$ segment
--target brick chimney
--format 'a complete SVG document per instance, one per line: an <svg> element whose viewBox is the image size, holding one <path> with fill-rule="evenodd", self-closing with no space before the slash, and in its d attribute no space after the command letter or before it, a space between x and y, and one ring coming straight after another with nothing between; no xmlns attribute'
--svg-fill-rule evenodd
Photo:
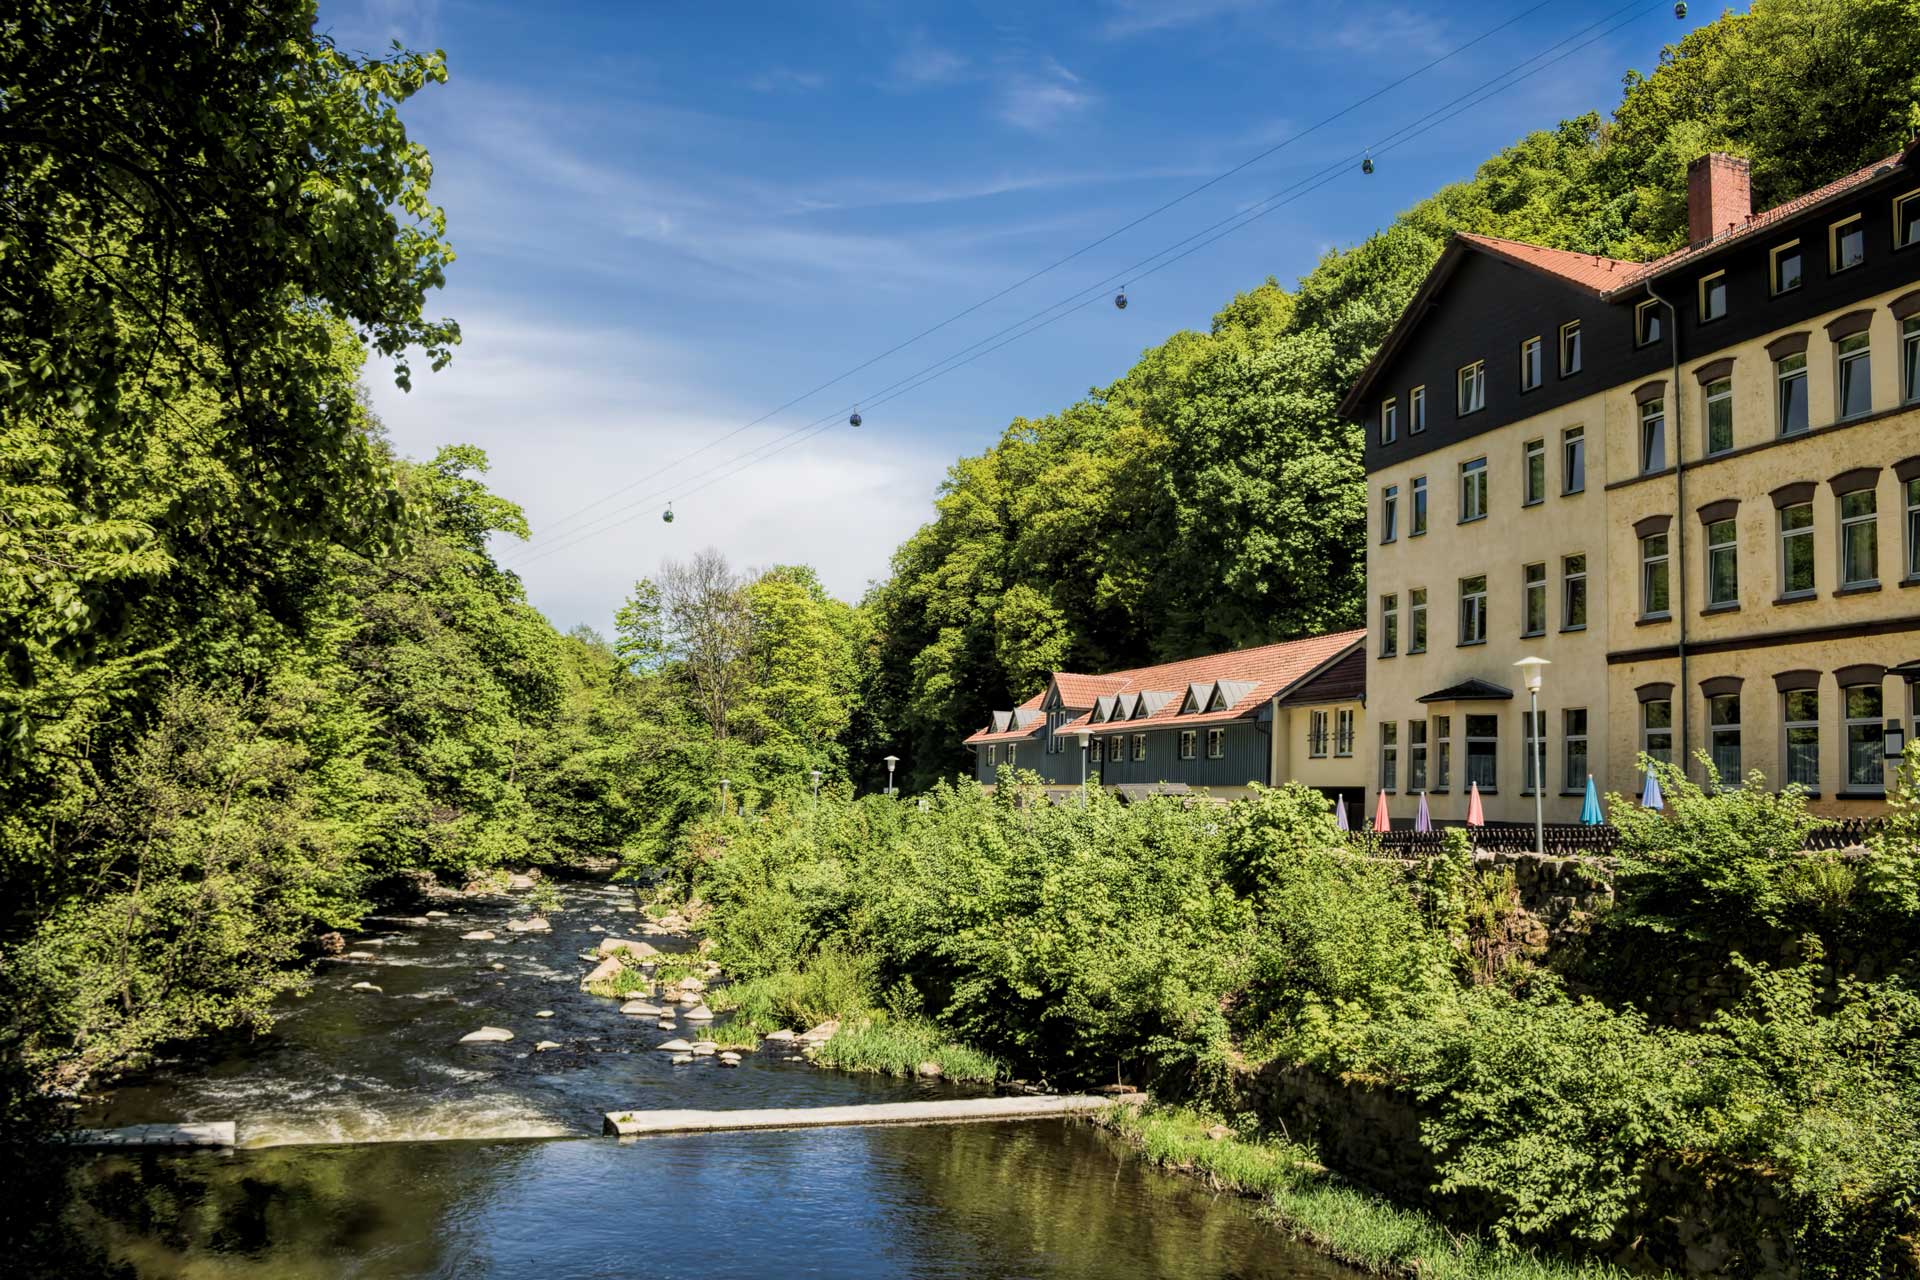
<svg viewBox="0 0 1920 1280"><path fill-rule="evenodd" d="M1688 168L1688 203L1689 241L1696 246L1727 232L1730 227L1744 224L1752 214L1750 162L1746 159L1723 153L1712 153L1694 160Z"/></svg>

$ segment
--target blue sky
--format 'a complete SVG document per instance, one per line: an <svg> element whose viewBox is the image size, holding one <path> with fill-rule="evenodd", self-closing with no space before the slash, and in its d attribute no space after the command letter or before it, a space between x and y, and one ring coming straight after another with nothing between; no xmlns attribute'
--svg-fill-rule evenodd
<svg viewBox="0 0 1920 1280"><path fill-rule="evenodd" d="M1556 1L1395 91L789 411L715 446L717 438L1380 88L1537 3L1298 5L1245 0L1102 0L1082 6L1005 4L845 5L322 0L321 24L345 49L380 50L393 40L447 51L452 77L407 106L410 132L430 149L458 258L435 309L460 319L466 340L453 365L402 395L375 371L375 401L401 451L422 458L444 442L475 442L492 455L494 487L527 507L536 542L501 552L524 574L531 599L563 628L583 621L605 630L630 584L669 558L714 545L742 566L808 561L838 595L856 599L921 522L948 462L988 446L1015 415L1044 415L1125 371L1141 350L1181 327L1201 327L1232 294L1273 275L1288 285L1330 248L1354 242L1524 132L1615 101L1626 68L1648 69L1685 28L1666 5L1642 5L1630 25L1380 160L1371 178L1352 167L1326 186L1129 288L1129 309L1094 304L932 383L714 484L716 466L860 399L1315 173L1620 7Z"/></svg>

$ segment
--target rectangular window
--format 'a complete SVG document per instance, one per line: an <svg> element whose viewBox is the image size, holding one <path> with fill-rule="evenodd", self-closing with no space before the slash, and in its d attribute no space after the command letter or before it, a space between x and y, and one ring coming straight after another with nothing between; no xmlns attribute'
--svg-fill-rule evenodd
<svg viewBox="0 0 1920 1280"><path fill-rule="evenodd" d="M1427 593L1425 589L1410 589L1409 594L1409 641L1407 650L1408 654L1419 654L1427 651ZM1920 489L1920 480L1916 480L1909 488Z"/></svg>
<svg viewBox="0 0 1920 1280"><path fill-rule="evenodd" d="M1428 723L1424 720L1409 720L1408 725L1408 792L1421 792L1427 790L1428 756Z"/></svg>
<svg viewBox="0 0 1920 1280"><path fill-rule="evenodd" d="M1463 646L1483 643L1486 638L1487 604L1485 575L1460 579L1460 615L1458 644Z"/></svg>
<svg viewBox="0 0 1920 1280"><path fill-rule="evenodd" d="M1144 762L1147 757L1147 735L1143 733L1136 733L1131 736L1132 760L1138 762Z"/></svg>
<svg viewBox="0 0 1920 1280"><path fill-rule="evenodd" d="M1482 457L1460 464L1460 493L1458 522L1465 523L1485 518L1488 510L1488 483L1486 458Z"/></svg>
<svg viewBox="0 0 1920 1280"><path fill-rule="evenodd" d="M1541 338L1536 336L1523 341L1520 348L1520 384L1522 392L1537 389L1541 384L1543 377L1543 343Z"/></svg>
<svg viewBox="0 0 1920 1280"><path fill-rule="evenodd" d="M1920 476L1907 481L1903 486L1904 494L1906 541L1906 578L1911 579L1920 579Z"/></svg>
<svg viewBox="0 0 1920 1280"><path fill-rule="evenodd" d="M1844 420L1864 415L1872 411L1870 336L1866 333L1859 333L1840 340L1836 349L1838 365L1837 390L1837 417Z"/></svg>
<svg viewBox="0 0 1920 1280"><path fill-rule="evenodd" d="M1354 714L1353 709L1343 708L1335 711L1335 724L1334 753L1336 757L1352 757L1355 743Z"/></svg>
<svg viewBox="0 0 1920 1280"><path fill-rule="evenodd" d="M1715 695L1707 698L1707 709L1710 759L1723 786L1738 786L1743 776L1740 703L1739 693Z"/></svg>
<svg viewBox="0 0 1920 1280"><path fill-rule="evenodd" d="M1477 783L1483 792L1497 790L1498 717L1494 715L1466 715L1465 719L1466 751L1466 779L1469 784Z"/></svg>
<svg viewBox="0 0 1920 1280"><path fill-rule="evenodd" d="M1635 310L1635 341L1637 346L1646 346L1660 341L1663 335L1661 305L1658 301L1649 300L1640 303Z"/></svg>
<svg viewBox="0 0 1920 1280"><path fill-rule="evenodd" d="M1839 273L1861 264L1865 257L1865 235L1862 215L1858 214L1831 225L1829 229L1830 273Z"/></svg>
<svg viewBox="0 0 1920 1280"><path fill-rule="evenodd" d="M1546 476L1547 470L1545 440L1531 440L1524 444L1524 482L1525 490L1523 501L1525 505L1533 505L1543 502L1546 494Z"/></svg>
<svg viewBox="0 0 1920 1280"><path fill-rule="evenodd" d="M1525 758L1523 769L1523 793L1530 794L1536 789L1540 766L1540 754L1544 748L1545 712L1532 713L1523 711L1521 715L1523 724L1523 746Z"/></svg>
<svg viewBox="0 0 1920 1280"><path fill-rule="evenodd" d="M1641 703L1641 750L1652 759L1665 763L1673 763L1673 736L1672 705L1669 699L1650 699Z"/></svg>
<svg viewBox="0 0 1920 1280"><path fill-rule="evenodd" d="M1709 606L1737 604L1738 598L1737 531L1734 519L1711 522L1705 527L1707 592Z"/></svg>
<svg viewBox="0 0 1920 1280"><path fill-rule="evenodd" d="M1585 485L1585 444L1583 427L1573 427L1563 433L1563 494L1583 493Z"/></svg>
<svg viewBox="0 0 1920 1280"><path fill-rule="evenodd" d="M1398 436L1398 412L1397 399L1387 398L1382 403L1380 414L1379 441L1382 446L1395 443Z"/></svg>
<svg viewBox="0 0 1920 1280"><path fill-rule="evenodd" d="M1583 358L1581 324L1576 321L1562 326L1560 330L1559 355L1559 375L1565 378L1581 371Z"/></svg>
<svg viewBox="0 0 1920 1280"><path fill-rule="evenodd" d="M1102 763L1104 750L1104 739L1096 737L1091 740L1090 749L1090 763L1096 765Z"/></svg>
<svg viewBox="0 0 1920 1280"><path fill-rule="evenodd" d="M1385 792L1397 791L1397 762L1398 758L1396 722L1386 721L1379 724L1380 748L1380 789Z"/></svg>
<svg viewBox="0 0 1920 1280"><path fill-rule="evenodd" d="M1779 511L1782 595L1791 596L1811 593L1816 590L1813 507L1808 503L1782 507Z"/></svg>
<svg viewBox="0 0 1920 1280"><path fill-rule="evenodd" d="M1409 434L1421 434L1426 428L1426 390L1424 386L1412 388L1409 394L1409 413L1408 428Z"/></svg>
<svg viewBox="0 0 1920 1280"><path fill-rule="evenodd" d="M1430 722L1433 754L1432 785L1434 789L1444 791L1450 787L1451 767L1451 757L1450 716L1433 716Z"/></svg>
<svg viewBox="0 0 1920 1280"><path fill-rule="evenodd" d="M1920 402L1920 315L1904 320L1902 338L1902 401L1909 403Z"/></svg>
<svg viewBox="0 0 1920 1280"><path fill-rule="evenodd" d="M1587 624L1587 562L1584 553L1563 557L1562 596L1562 616L1561 629L1565 631L1584 630Z"/></svg>
<svg viewBox="0 0 1920 1280"><path fill-rule="evenodd" d="M1786 781L1817 792L1820 784L1819 771L1819 700L1817 690L1788 690L1783 697L1783 711L1786 769Z"/></svg>
<svg viewBox="0 0 1920 1280"><path fill-rule="evenodd" d="M1669 612L1669 560L1668 537L1665 533L1651 535L1640 540L1641 554L1641 613L1643 617L1665 617Z"/></svg>
<svg viewBox="0 0 1920 1280"><path fill-rule="evenodd" d="M1547 610L1547 565L1543 562L1523 566L1523 636L1541 636L1546 632Z"/></svg>
<svg viewBox="0 0 1920 1280"><path fill-rule="evenodd" d="M1457 375L1457 412L1459 416L1465 416L1485 408L1485 366L1482 360L1459 368Z"/></svg>
<svg viewBox="0 0 1920 1280"><path fill-rule="evenodd" d="M1196 731L1190 730L1180 732L1178 740L1178 758L1182 760L1192 760L1196 758L1196 746L1197 736Z"/></svg>
<svg viewBox="0 0 1920 1280"><path fill-rule="evenodd" d="M1325 758L1328 753L1328 712L1313 709L1309 714L1308 739L1308 754L1310 758Z"/></svg>
<svg viewBox="0 0 1920 1280"><path fill-rule="evenodd" d="M1381 619L1381 636L1379 656L1383 658L1394 657L1397 652L1398 626L1398 594L1385 594L1380 597Z"/></svg>
<svg viewBox="0 0 1920 1280"><path fill-rule="evenodd" d="M1420 476L1412 479L1410 489L1410 499L1411 503L1409 536L1417 537L1425 534L1427 530L1428 496L1428 489L1426 477Z"/></svg>
<svg viewBox="0 0 1920 1280"><path fill-rule="evenodd" d="M1920 245L1920 190L1895 198L1893 219L1894 245L1896 249Z"/></svg>
<svg viewBox="0 0 1920 1280"><path fill-rule="evenodd" d="M1801 353L1786 356L1775 363L1777 413L1779 434L1784 436L1806 431L1809 426L1807 363L1805 355Z"/></svg>
<svg viewBox="0 0 1920 1280"><path fill-rule="evenodd" d="M1383 488L1381 499L1381 530L1380 541L1384 544L1394 542L1397 538L1397 514L1398 486L1388 485Z"/></svg>
<svg viewBox="0 0 1920 1280"><path fill-rule="evenodd" d="M1216 728L1207 730L1206 747L1207 759L1216 760L1224 758L1224 730Z"/></svg>
<svg viewBox="0 0 1920 1280"><path fill-rule="evenodd" d="M1705 393L1706 452L1711 455L1727 451L1733 447L1733 400L1731 379L1723 379L1706 384Z"/></svg>
<svg viewBox="0 0 1920 1280"><path fill-rule="evenodd" d="M1844 705L1847 759L1846 787L1853 790L1883 791L1885 784L1882 738L1882 687L1878 684L1850 686L1842 691Z"/></svg>
<svg viewBox="0 0 1920 1280"><path fill-rule="evenodd" d="M1698 301L1700 322L1704 324L1725 317L1727 310L1727 274L1722 270L1702 278L1698 285Z"/></svg>
<svg viewBox="0 0 1920 1280"><path fill-rule="evenodd" d="M1664 398L1650 399L1640 406L1640 462L1642 475L1663 470L1666 466L1666 441L1664 407Z"/></svg>
<svg viewBox="0 0 1920 1280"><path fill-rule="evenodd" d="M1568 708L1563 710L1563 788L1568 791L1583 791L1589 770L1588 759L1588 714L1586 708Z"/></svg>
<svg viewBox="0 0 1920 1280"><path fill-rule="evenodd" d="M1868 585L1877 582L1877 495L1874 489L1864 489L1840 496L1839 502L1842 586Z"/></svg>
<svg viewBox="0 0 1920 1280"><path fill-rule="evenodd" d="M987 749L987 764L992 765L997 764L998 758L997 749L997 745L990 745Z"/></svg>
<svg viewBox="0 0 1920 1280"><path fill-rule="evenodd" d="M1770 259L1770 293L1777 295L1799 289L1802 279L1802 255L1799 241L1795 240L1771 250Z"/></svg>

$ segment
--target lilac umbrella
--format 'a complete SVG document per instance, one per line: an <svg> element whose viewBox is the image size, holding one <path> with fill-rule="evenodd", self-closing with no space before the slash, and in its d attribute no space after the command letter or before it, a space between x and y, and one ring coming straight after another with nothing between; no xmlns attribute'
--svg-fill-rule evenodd
<svg viewBox="0 0 1920 1280"><path fill-rule="evenodd" d="M1432 832L1432 826L1426 792L1422 791L1419 797L1419 801L1413 829L1416 833L1428 833Z"/></svg>
<svg viewBox="0 0 1920 1280"><path fill-rule="evenodd" d="M1347 832L1351 829L1343 796L1336 796L1336 807L1334 817L1337 831Z"/></svg>
<svg viewBox="0 0 1920 1280"><path fill-rule="evenodd" d="M1654 810L1662 810L1664 806L1664 799L1656 775L1650 767L1646 773L1642 796L1640 802L1643 807Z"/></svg>

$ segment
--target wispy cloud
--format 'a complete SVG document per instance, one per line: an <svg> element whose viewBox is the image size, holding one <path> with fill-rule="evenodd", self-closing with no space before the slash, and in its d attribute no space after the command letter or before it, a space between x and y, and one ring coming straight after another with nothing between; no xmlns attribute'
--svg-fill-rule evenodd
<svg viewBox="0 0 1920 1280"><path fill-rule="evenodd" d="M889 66L888 87L910 91L929 87L949 85L971 77L973 70L972 62L963 55L930 40L924 31L916 31L908 36Z"/></svg>
<svg viewBox="0 0 1920 1280"><path fill-rule="evenodd" d="M746 82L747 88L760 93L811 92L824 88L829 81L824 73L815 70L775 67L766 69L750 77Z"/></svg>
<svg viewBox="0 0 1920 1280"><path fill-rule="evenodd" d="M1451 30L1445 20L1429 12L1397 6L1351 10L1343 23L1323 30L1317 41L1324 46L1351 52L1373 52L1385 49L1395 50L1402 56L1436 57L1454 48Z"/></svg>
<svg viewBox="0 0 1920 1280"><path fill-rule="evenodd" d="M1109 0L1110 15L1099 27L1101 34L1110 39L1123 39L1208 22L1225 16L1249 12L1263 6L1265 0Z"/></svg>
<svg viewBox="0 0 1920 1280"><path fill-rule="evenodd" d="M1000 88L999 118L1014 127L1031 132L1046 132L1079 115L1097 101L1097 95L1082 85L1079 77L1057 62L1048 59L1039 67L1010 73L1003 78Z"/></svg>

